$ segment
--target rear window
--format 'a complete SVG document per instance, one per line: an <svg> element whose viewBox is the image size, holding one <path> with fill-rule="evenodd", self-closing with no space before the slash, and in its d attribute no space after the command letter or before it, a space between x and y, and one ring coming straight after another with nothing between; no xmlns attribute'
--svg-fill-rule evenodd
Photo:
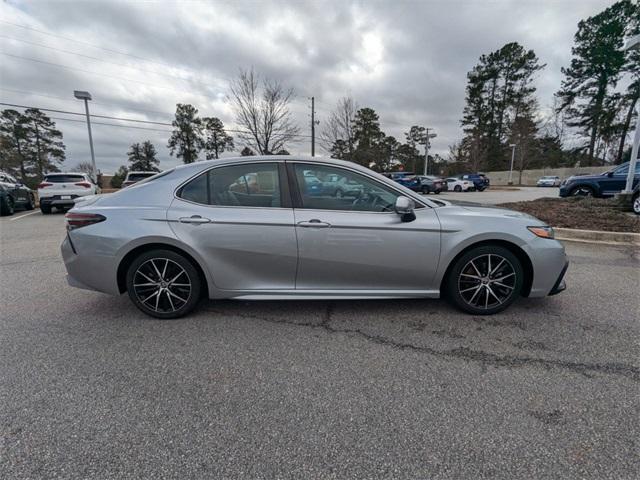
<svg viewBox="0 0 640 480"><path fill-rule="evenodd" d="M46 182L55 183L72 183L86 181L85 177L81 175L48 175L44 177Z"/></svg>
<svg viewBox="0 0 640 480"><path fill-rule="evenodd" d="M131 174L128 176L128 180L133 181L138 181L143 179L148 178L156 174L156 172L148 172L150 173Z"/></svg>

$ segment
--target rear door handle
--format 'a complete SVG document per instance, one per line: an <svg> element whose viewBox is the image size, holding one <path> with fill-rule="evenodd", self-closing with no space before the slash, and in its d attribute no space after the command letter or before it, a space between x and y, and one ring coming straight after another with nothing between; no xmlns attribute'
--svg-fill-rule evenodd
<svg viewBox="0 0 640 480"><path fill-rule="evenodd" d="M322 221L318 219L312 219L308 221L302 221L297 223L297 226L308 228L327 228L331 227L331 224Z"/></svg>
<svg viewBox="0 0 640 480"><path fill-rule="evenodd" d="M194 215L190 217L180 217L179 220L180 223L197 224L202 224L211 223L211 220L207 218L202 217L198 215Z"/></svg>

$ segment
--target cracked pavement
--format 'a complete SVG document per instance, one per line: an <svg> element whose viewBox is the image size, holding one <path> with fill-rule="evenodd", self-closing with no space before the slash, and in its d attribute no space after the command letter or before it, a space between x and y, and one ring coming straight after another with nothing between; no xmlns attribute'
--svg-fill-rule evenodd
<svg viewBox="0 0 640 480"><path fill-rule="evenodd" d="M145 317L132 306L126 296L116 298L67 287L58 248L64 235L62 215L43 216L38 213L15 221L0 219L0 471L4 478L545 478L633 479L639 476L640 364L638 360L640 253L630 248L566 244L571 263L567 277L568 291L552 298L520 300L506 312L492 317L463 316L443 301L424 300L303 302L206 302L196 314L177 321L159 321Z"/></svg>

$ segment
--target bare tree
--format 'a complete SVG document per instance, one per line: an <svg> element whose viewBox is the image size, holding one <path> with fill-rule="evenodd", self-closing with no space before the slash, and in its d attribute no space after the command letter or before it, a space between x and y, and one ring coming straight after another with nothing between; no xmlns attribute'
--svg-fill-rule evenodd
<svg viewBox="0 0 640 480"><path fill-rule="evenodd" d="M346 157L350 157L355 148L354 120L358 107L354 100L350 97L343 97L338 102L326 122L320 136L320 143L323 149L328 152L332 152L336 144L343 145Z"/></svg>
<svg viewBox="0 0 640 480"><path fill-rule="evenodd" d="M81 161L74 167L74 171L85 173L91 175L93 174L93 167L91 162L87 161Z"/></svg>
<svg viewBox="0 0 640 480"><path fill-rule="evenodd" d="M292 142L299 133L299 127L294 124L288 105L294 96L294 89L286 88L278 81L266 78L261 79L253 70L240 70L237 78L231 82L228 100L234 108L236 123L247 132L238 134L241 139L260 154L268 155L285 148L287 142Z"/></svg>

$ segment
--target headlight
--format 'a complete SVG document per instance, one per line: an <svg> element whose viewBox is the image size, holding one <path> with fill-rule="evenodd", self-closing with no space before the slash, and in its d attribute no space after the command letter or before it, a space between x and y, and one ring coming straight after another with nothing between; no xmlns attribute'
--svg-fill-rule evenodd
<svg viewBox="0 0 640 480"><path fill-rule="evenodd" d="M537 236L541 238L554 239L554 231L552 227L548 226L530 226L526 228Z"/></svg>

